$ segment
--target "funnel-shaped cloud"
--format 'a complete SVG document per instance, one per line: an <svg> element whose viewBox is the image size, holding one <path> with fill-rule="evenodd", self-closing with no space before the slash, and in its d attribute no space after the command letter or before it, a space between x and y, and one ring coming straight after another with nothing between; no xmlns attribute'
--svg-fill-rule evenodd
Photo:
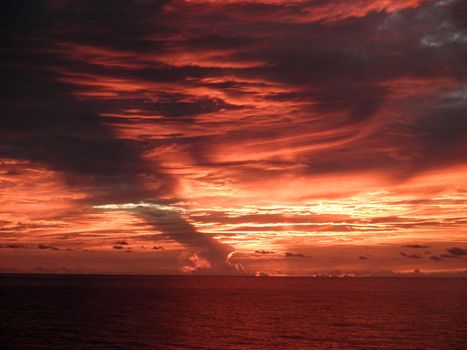
<svg viewBox="0 0 467 350"><path fill-rule="evenodd" d="M143 217L147 223L151 225L164 236L181 244L188 250L188 255L182 253L182 272L211 273L236 273L244 272L244 270L229 262L234 249L226 244L222 244L204 234L198 232L182 215L185 209L175 206L162 204L148 203L140 203L110 204L94 206L95 209L114 210L130 210L136 215Z"/></svg>

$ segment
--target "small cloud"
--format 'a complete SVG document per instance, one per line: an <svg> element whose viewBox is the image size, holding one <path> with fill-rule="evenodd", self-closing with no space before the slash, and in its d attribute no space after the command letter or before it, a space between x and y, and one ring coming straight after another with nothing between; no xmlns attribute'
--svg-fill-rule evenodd
<svg viewBox="0 0 467 350"><path fill-rule="evenodd" d="M153 246L152 249L155 250L165 250L163 246Z"/></svg>
<svg viewBox="0 0 467 350"><path fill-rule="evenodd" d="M0 248L15 249L27 249L27 246L26 246L22 244L7 244L3 245L0 245Z"/></svg>
<svg viewBox="0 0 467 350"><path fill-rule="evenodd" d="M467 250L463 249L459 247L454 247L446 250L452 255L461 256L466 256L467 254Z"/></svg>
<svg viewBox="0 0 467 350"><path fill-rule="evenodd" d="M414 259L418 259L423 258L419 255L415 254L407 254L403 252L400 252L400 255L404 257Z"/></svg>
<svg viewBox="0 0 467 350"><path fill-rule="evenodd" d="M409 245L405 245L401 247L408 248L423 249L430 248L430 246L429 245L417 244L407 244Z"/></svg>
<svg viewBox="0 0 467 350"><path fill-rule="evenodd" d="M439 254L440 257L445 258L456 258L456 256L448 254Z"/></svg>
<svg viewBox="0 0 467 350"><path fill-rule="evenodd" d="M287 252L283 255L286 257L292 257L305 258L306 256L301 253L297 253Z"/></svg>
<svg viewBox="0 0 467 350"><path fill-rule="evenodd" d="M121 241L119 241L115 242L115 245L128 245L128 242L123 240Z"/></svg>
<svg viewBox="0 0 467 350"><path fill-rule="evenodd" d="M207 270L212 268L212 266L210 262L201 256L196 253L195 253L189 256L182 256L181 255L180 260L184 260L185 264L182 268L182 272L187 273L194 273L199 271L200 270Z"/></svg>
<svg viewBox="0 0 467 350"><path fill-rule="evenodd" d="M54 246L43 244L38 244L38 249L45 250L47 249L52 250L59 250L59 248Z"/></svg>
<svg viewBox="0 0 467 350"><path fill-rule="evenodd" d="M256 277L267 277L270 275L266 273L261 271L256 271L255 274Z"/></svg>
<svg viewBox="0 0 467 350"><path fill-rule="evenodd" d="M434 255L429 258L432 260L438 262L443 260L440 256L436 255Z"/></svg>
<svg viewBox="0 0 467 350"><path fill-rule="evenodd" d="M124 249L124 247L119 245L115 245L111 248L118 250L120 250Z"/></svg>
<svg viewBox="0 0 467 350"><path fill-rule="evenodd" d="M364 256L359 256L359 259L362 260L368 260L368 257Z"/></svg>
<svg viewBox="0 0 467 350"><path fill-rule="evenodd" d="M275 253L271 251L261 250L256 250L254 254L273 254Z"/></svg>

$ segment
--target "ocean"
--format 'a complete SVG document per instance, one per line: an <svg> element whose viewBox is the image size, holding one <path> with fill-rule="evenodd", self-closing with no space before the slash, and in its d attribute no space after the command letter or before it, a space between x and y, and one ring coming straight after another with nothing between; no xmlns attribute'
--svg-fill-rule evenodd
<svg viewBox="0 0 467 350"><path fill-rule="evenodd" d="M21 275L0 275L0 349L195 349L395 349L467 349L467 279L402 278L281 278L173 276Z"/></svg>

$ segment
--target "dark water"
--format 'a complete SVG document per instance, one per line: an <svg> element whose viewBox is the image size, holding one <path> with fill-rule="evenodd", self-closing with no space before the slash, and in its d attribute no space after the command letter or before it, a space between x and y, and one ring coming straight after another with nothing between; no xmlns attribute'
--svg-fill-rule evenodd
<svg viewBox="0 0 467 350"><path fill-rule="evenodd" d="M0 349L7 349L435 349L467 349L467 280L443 279L334 279L288 278L210 277L52 276L4 276L0 277Z"/></svg>

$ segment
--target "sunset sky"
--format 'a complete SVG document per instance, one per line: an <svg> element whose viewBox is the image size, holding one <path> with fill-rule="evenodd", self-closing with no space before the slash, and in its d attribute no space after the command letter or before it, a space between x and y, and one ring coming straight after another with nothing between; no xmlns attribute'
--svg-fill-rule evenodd
<svg viewBox="0 0 467 350"><path fill-rule="evenodd" d="M421 0L205 0L13 1L2 2L2 84L0 126L0 272L200 274L341 275L380 275L432 273L466 276L467 258L467 2L460 0L425 1Z"/></svg>

